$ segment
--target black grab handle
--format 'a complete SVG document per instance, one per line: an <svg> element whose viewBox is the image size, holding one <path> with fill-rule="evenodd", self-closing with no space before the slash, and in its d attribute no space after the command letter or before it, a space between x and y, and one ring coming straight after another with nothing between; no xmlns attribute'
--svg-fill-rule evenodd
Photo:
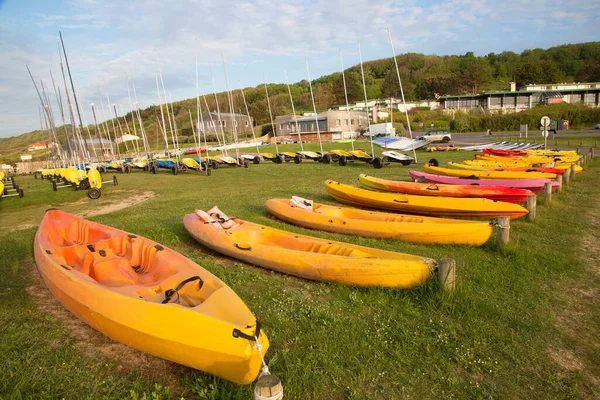
<svg viewBox="0 0 600 400"><path fill-rule="evenodd" d="M201 289L204 283L202 279L198 276L194 276L183 280L178 286L173 289L169 289L165 291L165 298L162 302L162 304L165 304L169 302L175 294L177 294L179 290L180 290L188 283L198 280L199 282L199 289Z"/></svg>

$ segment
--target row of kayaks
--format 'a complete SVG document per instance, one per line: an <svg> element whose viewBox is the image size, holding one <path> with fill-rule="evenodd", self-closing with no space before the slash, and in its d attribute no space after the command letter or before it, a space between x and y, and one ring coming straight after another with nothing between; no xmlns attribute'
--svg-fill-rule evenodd
<svg viewBox="0 0 600 400"><path fill-rule="evenodd" d="M112 338L145 352L243 384L252 382L258 374L269 342L260 323L234 291L211 273L180 254L151 240L55 210L48 210L36 234L34 252L39 272L49 289L66 307L82 320ZM266 201L267 210L280 219L302 227L330 232L420 243L437 243L481 245L492 235L492 225L487 221L447 219L438 216L494 218L503 214L517 219L528 212L518 204L532 194L528 189L478 184L452 187L443 183L394 182L361 175L359 180L368 190L329 180L324 183L327 192L341 202L371 209L376 208L419 215L398 214L321 204L303 198L273 199ZM425 283L437 270L437 262L430 258L370 248L281 230L228 216L216 207L206 212L198 210L183 217L183 224L190 235L203 245L225 255L256 265L307 279L344 283L349 285L409 288Z"/></svg>
<svg viewBox="0 0 600 400"><path fill-rule="evenodd" d="M240 298L224 283L208 271L178 253L151 240L96 223L56 210L48 210L35 236L34 251L37 267L46 285L61 303L83 321L111 338L150 354L210 373L240 384L251 383L261 370L261 360L268 348L269 343L260 323ZM309 279L340 282L353 285L408 288L424 283L435 273L437 263L432 259L370 248L292 233L229 217L220 212L205 213L198 210L184 217L184 224L189 233L202 244L219 252L253 264ZM422 219L413 221L415 226L424 223Z"/></svg>

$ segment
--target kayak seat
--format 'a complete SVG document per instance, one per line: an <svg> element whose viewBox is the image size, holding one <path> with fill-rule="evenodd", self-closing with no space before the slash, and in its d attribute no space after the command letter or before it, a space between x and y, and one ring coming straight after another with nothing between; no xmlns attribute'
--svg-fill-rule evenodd
<svg viewBox="0 0 600 400"><path fill-rule="evenodd" d="M71 223L68 227L60 226L48 233L49 242L58 247L61 247L75 245L85 245L110 238L110 234L96 228L90 228L88 224L84 220Z"/></svg>

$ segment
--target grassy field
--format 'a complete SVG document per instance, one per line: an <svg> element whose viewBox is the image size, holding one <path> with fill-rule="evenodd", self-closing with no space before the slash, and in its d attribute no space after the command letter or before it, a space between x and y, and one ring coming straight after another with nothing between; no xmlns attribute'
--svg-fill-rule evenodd
<svg viewBox="0 0 600 400"><path fill-rule="evenodd" d="M101 198L93 202L81 191L53 191L48 183L29 176L15 178L25 192L24 199L8 198L0 199L0 275L0 397L11 399L31 398L188 399L252 399L252 386L241 386L135 351L111 340L82 323L62 307L46 289L35 268L32 250L36 227L48 207L56 207L157 241L178 251L212 272L235 290L262 323L271 343L266 359L272 372L282 379L286 399L441 398L592 398L600 396L600 314L599 310L600 264L600 163L597 159L548 205L539 205L537 221L516 220L511 223L511 242L504 252L495 251L495 238L480 248L411 244L310 231L283 223L268 215L263 205L268 198L296 195L335 205L322 185L326 178L356 185L359 172L392 179L408 180L408 168L396 163L377 171L363 162L342 167L311 162L275 164L269 162L244 168L218 168L210 178L191 171L174 177L165 170L156 175L139 172L118 176L119 186L105 185ZM435 258L452 257L457 261L457 289L452 293L441 292L432 282L412 290L365 289L303 280L266 270L223 257L197 244L185 231L181 219L196 208L208 209L216 204L227 214L278 228L363 245ZM436 152L434 156L442 162L457 161L474 156L465 152ZM433 154L418 152L420 162L428 160ZM285 145L279 151L293 150L299 145Z"/></svg>

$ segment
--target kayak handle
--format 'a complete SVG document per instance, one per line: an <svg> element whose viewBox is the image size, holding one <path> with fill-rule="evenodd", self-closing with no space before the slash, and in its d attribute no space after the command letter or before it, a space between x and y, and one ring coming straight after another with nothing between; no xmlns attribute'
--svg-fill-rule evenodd
<svg viewBox="0 0 600 400"><path fill-rule="evenodd" d="M433 184L429 186L428 185L427 190L433 190L438 191L440 190L437 184Z"/></svg>
<svg viewBox="0 0 600 400"><path fill-rule="evenodd" d="M257 319L256 322L256 328L255 333L253 336L245 334L238 329L234 327L232 334L234 338L238 338L240 337L246 339L250 341L256 341L256 338L258 338L260 334L261 324Z"/></svg>
<svg viewBox="0 0 600 400"><path fill-rule="evenodd" d="M250 251L252 248L250 244L244 243L235 243L234 246L235 247L241 250Z"/></svg>
<svg viewBox="0 0 600 400"><path fill-rule="evenodd" d="M178 285L173 289L169 289L165 291L165 298L162 302L162 304L165 304L169 302L176 293L179 298L179 296L178 291L182 289L186 284L197 280L199 281L199 286L198 290L200 290L202 287L204 283L202 279L198 276L194 276L184 280Z"/></svg>
<svg viewBox="0 0 600 400"><path fill-rule="evenodd" d="M395 199L392 201L399 203L407 203L410 201L406 200L399 200Z"/></svg>

